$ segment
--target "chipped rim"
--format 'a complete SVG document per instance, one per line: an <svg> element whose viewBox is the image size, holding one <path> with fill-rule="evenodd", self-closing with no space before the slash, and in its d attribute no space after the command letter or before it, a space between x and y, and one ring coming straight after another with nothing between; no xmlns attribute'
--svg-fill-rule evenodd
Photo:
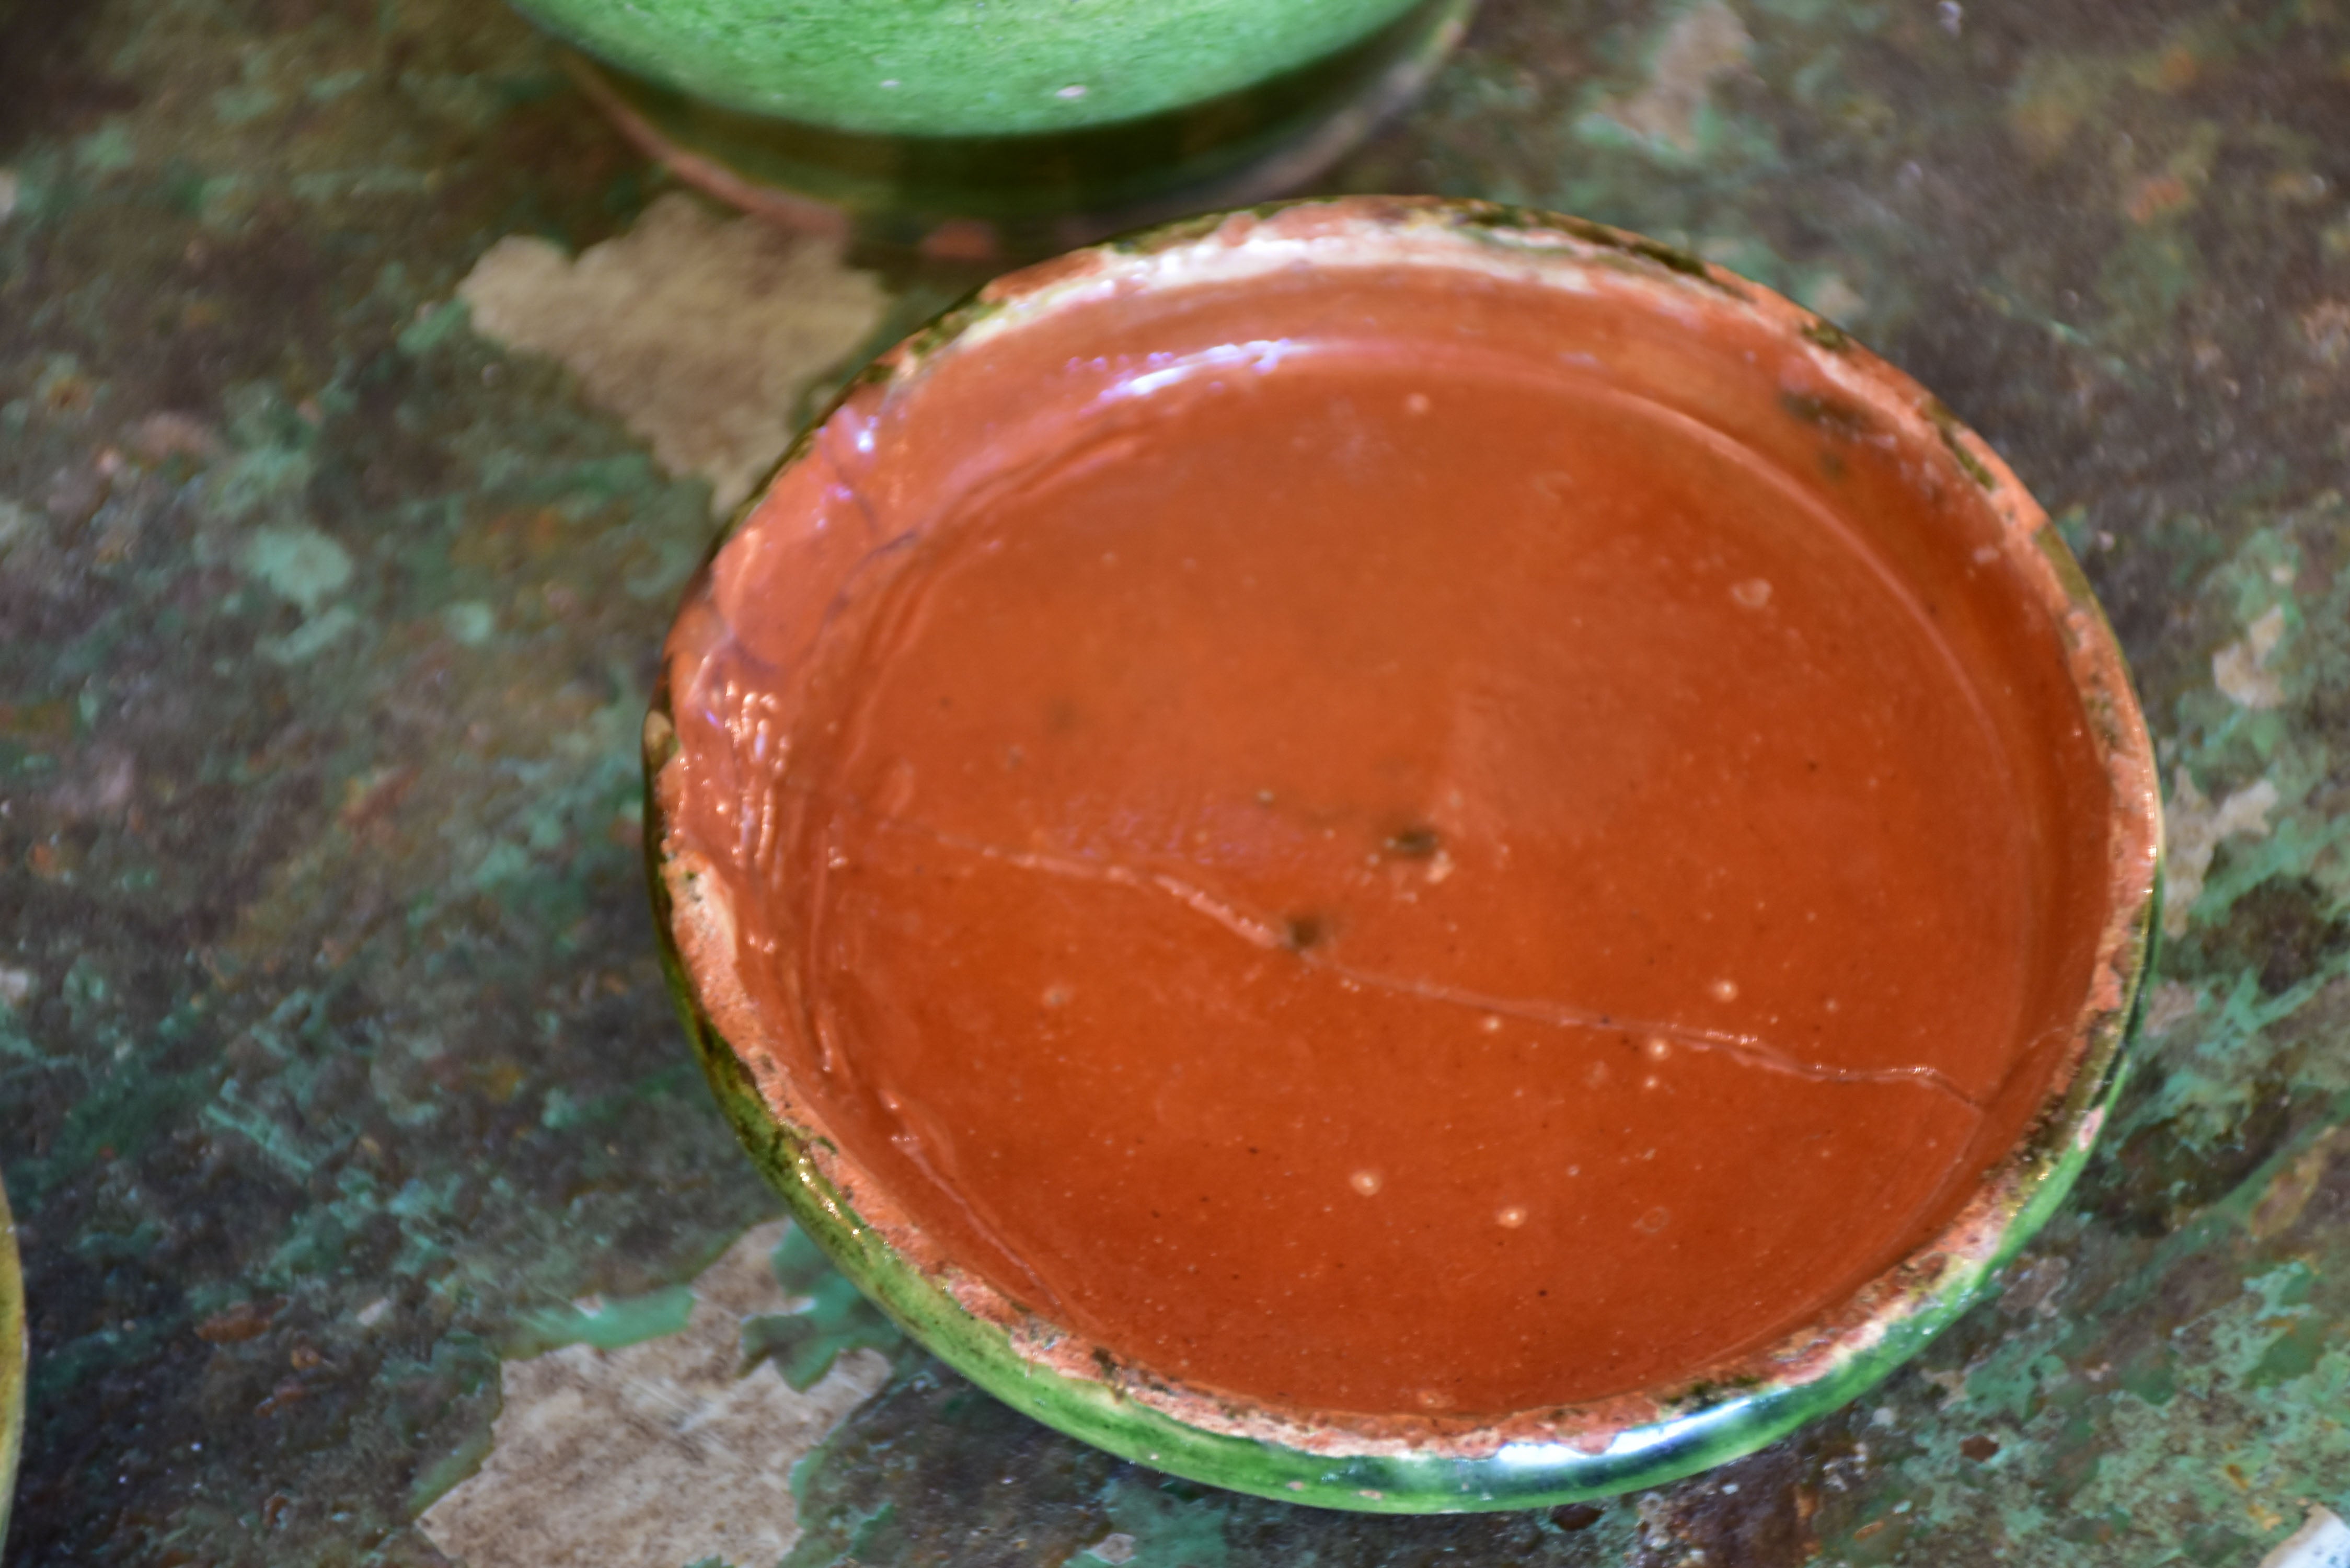
<svg viewBox="0 0 2350 1568"><path fill-rule="evenodd" d="M909 337L851 382L833 406L904 389L936 356L986 340L1058 309L1133 289L1182 287L1297 266L1428 265L1568 288L1626 282L1685 318L1726 312L1765 326L1798 347L1829 382L1897 429L1950 482L1976 488L2001 524L2000 547L2063 637L2072 680L2111 784L2108 909L2086 998L2035 1117L1941 1232L1802 1330L1673 1384L1632 1396L1485 1419L1303 1413L1159 1377L1023 1307L941 1255L790 1085L734 971L733 912L700 858L669 827L678 776L667 663L645 726L645 848L662 960L681 1018L716 1094L754 1158L841 1271L925 1346L1017 1409L1112 1452L1195 1480L1283 1501L1381 1513L1489 1511L1584 1501L1671 1480L1749 1453L1866 1391L1955 1320L2060 1204L2085 1163L2126 1067L2126 1046L2154 945L2163 842L2153 751L2119 647L2083 574L2046 515L1996 453L1916 383L1814 313L1671 246L1575 218L1471 201L1357 196L1287 202L1171 223L1007 275ZM819 419L781 461L779 473L809 451ZM707 590L707 569L685 596L690 614Z"/></svg>
<svg viewBox="0 0 2350 1568"><path fill-rule="evenodd" d="M0 1549L5 1549L11 1501L21 1443L27 1366L25 1307L15 1227L4 1187L0 1187Z"/></svg>

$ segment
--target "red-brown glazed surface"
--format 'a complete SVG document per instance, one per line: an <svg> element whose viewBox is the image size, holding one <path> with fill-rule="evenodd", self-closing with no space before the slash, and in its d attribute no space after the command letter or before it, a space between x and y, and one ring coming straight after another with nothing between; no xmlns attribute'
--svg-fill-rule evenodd
<svg viewBox="0 0 2350 1568"><path fill-rule="evenodd" d="M1817 357L1762 327L1470 275L1362 268L1082 304L955 347L888 395L851 402L728 545L670 654L686 778L675 820L733 898L741 980L798 1102L942 1252L1014 1299L1158 1374L1298 1409L1482 1416L1593 1399L1686 1379L1811 1322L1937 1231L2023 1129L2087 994L2106 907L2107 786L2050 618L2018 585L1983 498L1822 377Z"/></svg>

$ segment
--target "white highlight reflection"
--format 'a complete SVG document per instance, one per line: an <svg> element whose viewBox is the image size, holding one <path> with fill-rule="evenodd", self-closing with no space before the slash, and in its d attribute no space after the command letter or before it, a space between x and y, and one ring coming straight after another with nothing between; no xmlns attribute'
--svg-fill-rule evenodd
<svg viewBox="0 0 2350 1568"><path fill-rule="evenodd" d="M1121 381L1103 395L1103 401L1146 397L1208 371L1245 368L1262 374L1275 369L1283 360L1309 351L1309 347L1284 337L1220 345L1180 357L1154 354L1147 361L1157 367Z"/></svg>

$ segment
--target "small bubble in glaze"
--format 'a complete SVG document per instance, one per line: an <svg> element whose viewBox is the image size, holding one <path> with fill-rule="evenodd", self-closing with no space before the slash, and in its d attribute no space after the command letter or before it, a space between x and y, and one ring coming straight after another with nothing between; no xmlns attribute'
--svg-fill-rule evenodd
<svg viewBox="0 0 2350 1568"><path fill-rule="evenodd" d="M1367 1197L1376 1195L1383 1187L1383 1179L1378 1172L1368 1169L1358 1169L1348 1178L1349 1185L1357 1194Z"/></svg>

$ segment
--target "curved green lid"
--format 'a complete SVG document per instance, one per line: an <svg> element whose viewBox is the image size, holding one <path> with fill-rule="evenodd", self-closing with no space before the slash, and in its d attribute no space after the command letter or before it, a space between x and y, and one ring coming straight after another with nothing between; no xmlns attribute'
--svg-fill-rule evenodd
<svg viewBox="0 0 2350 1568"><path fill-rule="evenodd" d="M1098 0L1078 6L1063 0L889 0L886 4L779 0L515 0L518 8L558 36L598 58L721 108L854 133L962 137L1057 132L1135 119L1243 89L1357 42L1402 14L1409 0Z"/></svg>

